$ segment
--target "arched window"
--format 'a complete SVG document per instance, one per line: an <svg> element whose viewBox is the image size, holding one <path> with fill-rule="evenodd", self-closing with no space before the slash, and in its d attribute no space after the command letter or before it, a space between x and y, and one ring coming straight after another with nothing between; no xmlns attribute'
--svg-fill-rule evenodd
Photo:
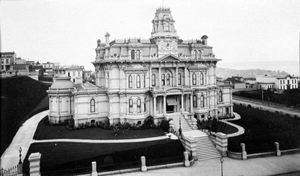
<svg viewBox="0 0 300 176"><path fill-rule="evenodd" d="M181 85L181 81L182 77L181 79L181 73L178 73L178 85Z"/></svg>
<svg viewBox="0 0 300 176"><path fill-rule="evenodd" d="M128 80L128 84L129 88L132 88L132 75L129 75Z"/></svg>
<svg viewBox="0 0 300 176"><path fill-rule="evenodd" d="M203 93L200 98L200 103L201 107L205 107L205 103L204 96Z"/></svg>
<svg viewBox="0 0 300 176"><path fill-rule="evenodd" d="M194 49L194 58L197 59L197 54L198 54L196 49L195 51Z"/></svg>
<svg viewBox="0 0 300 176"><path fill-rule="evenodd" d="M170 86L170 74L167 74L166 79L166 85L169 86Z"/></svg>
<svg viewBox="0 0 300 176"><path fill-rule="evenodd" d="M136 84L137 84L137 88L140 88L141 86L141 84L140 75L137 75Z"/></svg>
<svg viewBox="0 0 300 176"><path fill-rule="evenodd" d="M140 54L141 54L140 50L137 50L136 55L136 59L139 60L140 60Z"/></svg>
<svg viewBox="0 0 300 176"><path fill-rule="evenodd" d="M193 73L192 78L192 84L195 85L196 85L197 81L196 83L196 73Z"/></svg>
<svg viewBox="0 0 300 176"><path fill-rule="evenodd" d="M202 51L200 49L198 52L198 57L196 58L201 59L202 57Z"/></svg>
<svg viewBox="0 0 300 176"><path fill-rule="evenodd" d="M223 93L221 89L219 92L219 97L218 98L219 102L223 102Z"/></svg>
<svg viewBox="0 0 300 176"><path fill-rule="evenodd" d="M193 97L193 107L197 107L197 96L195 94Z"/></svg>
<svg viewBox="0 0 300 176"><path fill-rule="evenodd" d="M131 50L131 60L135 60L135 50Z"/></svg>
<svg viewBox="0 0 300 176"><path fill-rule="evenodd" d="M137 112L140 113L141 113L141 99L138 99L137 102Z"/></svg>
<svg viewBox="0 0 300 176"><path fill-rule="evenodd" d="M129 99L129 113L133 113L133 100L131 99Z"/></svg>
<svg viewBox="0 0 300 176"><path fill-rule="evenodd" d="M156 75L154 74L152 74L152 86L156 86Z"/></svg>
<svg viewBox="0 0 300 176"><path fill-rule="evenodd" d="M146 86L146 74L144 74L144 79L143 83L144 85L144 89Z"/></svg>
<svg viewBox="0 0 300 176"><path fill-rule="evenodd" d="M144 100L144 112L146 112L146 107L147 109L146 104L146 97Z"/></svg>
<svg viewBox="0 0 300 176"><path fill-rule="evenodd" d="M202 72L200 74L200 85L204 85L204 76Z"/></svg>
<svg viewBox="0 0 300 176"><path fill-rule="evenodd" d="M90 112L95 112L95 101L96 100L92 99L90 101Z"/></svg>
<svg viewBox="0 0 300 176"><path fill-rule="evenodd" d="M161 80L162 78L162 86L165 86L165 74L160 75L162 76Z"/></svg>

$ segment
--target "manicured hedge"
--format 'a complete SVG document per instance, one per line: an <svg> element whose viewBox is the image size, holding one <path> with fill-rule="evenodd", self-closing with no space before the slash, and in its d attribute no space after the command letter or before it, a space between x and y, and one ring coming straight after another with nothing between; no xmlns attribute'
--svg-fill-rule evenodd
<svg viewBox="0 0 300 176"><path fill-rule="evenodd" d="M236 127L229 125L221 121L217 121L216 119L212 119L211 121L210 119L206 121L201 121L197 120L197 123L198 129L206 129L213 132L221 132L225 134L231 134L236 132L239 130Z"/></svg>
<svg viewBox="0 0 300 176"><path fill-rule="evenodd" d="M234 105L234 111L241 115L241 119L233 122L234 123L241 126L245 128L245 134L233 138L229 138L228 143L228 150L235 152L241 152L240 143L245 143L246 147L247 153L256 153L270 151L275 151L274 142L280 142L280 149L287 149L296 148L300 147L300 118L294 117L287 115L283 115L278 113L274 113L240 105Z"/></svg>
<svg viewBox="0 0 300 176"><path fill-rule="evenodd" d="M65 125L49 125L48 122L48 117L45 117L44 119L39 122L37 129L33 138L38 140L45 139L59 139L63 138L76 139L126 139L150 137L162 136L164 135L164 131L160 128L154 128L136 129L132 129L128 128L124 129L120 129L118 135L115 135L115 130L114 132L113 128L109 128L103 129L102 126L96 126L96 125L92 127L91 126L84 129L70 129Z"/></svg>
<svg viewBox="0 0 300 176"><path fill-rule="evenodd" d="M89 173L91 170L91 161L97 161L97 167L99 172L103 171L120 169L136 167L140 167L140 156L145 156L147 161L147 165L153 165L171 162L179 162L183 161L183 153L184 149L180 141L176 140L161 140L157 141L136 143L119 143L99 144L77 143L48 143L32 144L29 149L29 151L25 158L23 168L24 172L28 174L29 168L28 157L31 152L40 152L42 156L41 159L41 171L42 175L46 175L73 174Z"/></svg>
<svg viewBox="0 0 300 176"><path fill-rule="evenodd" d="M39 104L47 95L46 91L50 85L39 82L28 77L22 76L14 76L16 77L1 78L1 135L1 155L10 143L18 129L24 121L28 119L31 115L43 108L45 109L46 105L42 104L37 108L36 108Z"/></svg>

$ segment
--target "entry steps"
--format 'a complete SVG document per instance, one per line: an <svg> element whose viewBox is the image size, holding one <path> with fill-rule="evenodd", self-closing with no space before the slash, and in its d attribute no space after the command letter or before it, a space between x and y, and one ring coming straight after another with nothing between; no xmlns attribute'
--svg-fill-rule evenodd
<svg viewBox="0 0 300 176"><path fill-rule="evenodd" d="M217 150L215 146L209 137L210 136L206 136L208 135L196 138L197 140L197 145L196 150L198 161L212 159L216 158L220 158L221 156L221 155Z"/></svg>

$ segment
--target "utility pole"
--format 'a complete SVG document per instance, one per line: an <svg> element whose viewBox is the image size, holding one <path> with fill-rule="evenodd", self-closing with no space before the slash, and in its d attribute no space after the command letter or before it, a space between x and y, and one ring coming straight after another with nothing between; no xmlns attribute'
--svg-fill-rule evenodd
<svg viewBox="0 0 300 176"><path fill-rule="evenodd" d="M263 89L262 87L261 90L261 97L263 102L264 100L264 96L263 93L264 95Z"/></svg>

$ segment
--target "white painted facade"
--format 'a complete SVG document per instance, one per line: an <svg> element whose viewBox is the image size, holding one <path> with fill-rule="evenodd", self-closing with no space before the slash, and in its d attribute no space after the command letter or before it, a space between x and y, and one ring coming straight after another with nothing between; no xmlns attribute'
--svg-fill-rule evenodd
<svg viewBox="0 0 300 176"><path fill-rule="evenodd" d="M221 60L216 58L212 51L212 47L207 45L207 36L202 36L201 39L193 41L185 41L178 38L174 25L174 21L169 9L161 8L156 10L155 17L153 21L153 28L150 39L137 39L115 40L110 42L108 32L105 36L105 44L97 40L96 57L94 64L95 68L95 86L89 83L73 86L70 96L69 104L63 106L71 106L70 111L66 111L72 113L71 118L76 126L82 123L105 120L109 120L110 124L121 122L138 123L142 123L146 117L152 116L156 122L173 114L198 118L205 118L209 116L218 117L228 115L232 115L232 94L230 85L217 85L216 78L216 63ZM58 86L54 86L49 89L50 102L55 97L51 90Z"/></svg>

